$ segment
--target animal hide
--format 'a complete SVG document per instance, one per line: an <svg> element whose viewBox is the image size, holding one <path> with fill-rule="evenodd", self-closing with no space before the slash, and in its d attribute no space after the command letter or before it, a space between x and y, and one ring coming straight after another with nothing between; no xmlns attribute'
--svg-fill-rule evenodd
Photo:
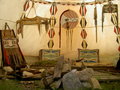
<svg viewBox="0 0 120 90"><path fill-rule="evenodd" d="M102 11L102 30L103 32L103 27L104 17L104 13L116 13L117 15L117 27L118 25L118 5L116 4L112 4L110 1L108 4L103 6Z"/></svg>
<svg viewBox="0 0 120 90"><path fill-rule="evenodd" d="M38 29L40 34L40 29L41 31L40 26L41 24L45 24L45 26L46 32L47 32L49 28L50 20L49 18L45 18L37 16L33 18L28 18L26 17L22 19L16 21L16 27L18 27L17 30L17 34L20 34L20 32L23 38L23 26L26 25L38 25ZM19 28L18 26L19 24Z"/></svg>
<svg viewBox="0 0 120 90"><path fill-rule="evenodd" d="M69 51L70 47L72 50L72 42L73 30L76 26L78 23L78 14L77 16L76 12L73 11L69 9L67 10L65 10L61 15L59 21L59 48L61 48L61 29L62 31L61 27L62 28L66 29L66 46L68 49Z"/></svg>

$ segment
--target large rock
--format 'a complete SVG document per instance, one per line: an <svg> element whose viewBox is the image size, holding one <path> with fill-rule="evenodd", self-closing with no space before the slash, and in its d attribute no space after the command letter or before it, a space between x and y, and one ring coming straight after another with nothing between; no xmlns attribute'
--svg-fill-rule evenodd
<svg viewBox="0 0 120 90"><path fill-rule="evenodd" d="M48 87L53 81L53 76L48 76L50 77L45 77L42 79L45 86Z"/></svg>
<svg viewBox="0 0 120 90"><path fill-rule="evenodd" d="M94 72L92 68L87 68L81 71L76 71L76 73L80 80L85 81L87 81L93 76Z"/></svg>
<svg viewBox="0 0 120 90"><path fill-rule="evenodd" d="M45 86L42 78L39 83L40 88L44 90Z"/></svg>
<svg viewBox="0 0 120 90"><path fill-rule="evenodd" d="M62 80L60 79L57 81L54 82L49 86L53 89L58 89L60 87Z"/></svg>
<svg viewBox="0 0 120 90"><path fill-rule="evenodd" d="M54 73L54 67L50 67L46 69L48 70L47 71L49 75L53 75Z"/></svg>
<svg viewBox="0 0 120 90"><path fill-rule="evenodd" d="M33 77L35 75L32 73L27 71L23 71L23 77L28 77L26 78L30 77Z"/></svg>
<svg viewBox="0 0 120 90"><path fill-rule="evenodd" d="M64 90L81 90L83 87L79 79L79 77L75 74L76 73L72 71L68 73L63 76L62 81Z"/></svg>
<svg viewBox="0 0 120 90"><path fill-rule="evenodd" d="M100 85L98 80L95 78L90 78L89 81L91 84L93 89L102 89Z"/></svg>
<svg viewBox="0 0 120 90"><path fill-rule="evenodd" d="M88 88L92 88L92 85L88 82L82 82L83 87Z"/></svg>
<svg viewBox="0 0 120 90"><path fill-rule="evenodd" d="M5 70L5 72L9 72L9 73L14 71L10 66L6 66L2 68L4 69L2 70Z"/></svg>
<svg viewBox="0 0 120 90"><path fill-rule="evenodd" d="M67 72L71 71L71 67L70 63L65 63L63 66L62 72L64 73Z"/></svg>
<svg viewBox="0 0 120 90"><path fill-rule="evenodd" d="M53 74L54 78L61 78L62 71L64 62L62 59L60 62L59 60L55 66L54 71L54 76Z"/></svg>
<svg viewBox="0 0 120 90"><path fill-rule="evenodd" d="M41 73L45 71L45 69L39 69L40 74Z"/></svg>

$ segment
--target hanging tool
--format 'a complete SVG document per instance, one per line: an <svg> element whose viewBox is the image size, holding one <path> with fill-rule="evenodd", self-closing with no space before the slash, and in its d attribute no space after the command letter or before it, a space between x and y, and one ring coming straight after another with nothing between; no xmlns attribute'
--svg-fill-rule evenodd
<svg viewBox="0 0 120 90"><path fill-rule="evenodd" d="M96 0L95 1L95 2L94 15L95 24L96 32L96 44L97 42L97 11Z"/></svg>

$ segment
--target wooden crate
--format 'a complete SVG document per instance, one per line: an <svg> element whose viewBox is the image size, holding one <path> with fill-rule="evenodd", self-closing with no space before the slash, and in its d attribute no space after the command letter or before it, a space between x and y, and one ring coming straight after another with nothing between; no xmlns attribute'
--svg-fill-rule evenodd
<svg viewBox="0 0 120 90"><path fill-rule="evenodd" d="M46 49L41 49L39 52L39 59L42 60L55 60L59 58L60 56L60 50Z"/></svg>
<svg viewBox="0 0 120 90"><path fill-rule="evenodd" d="M85 62L100 62L99 59L99 49L78 49L78 59L84 59Z"/></svg>

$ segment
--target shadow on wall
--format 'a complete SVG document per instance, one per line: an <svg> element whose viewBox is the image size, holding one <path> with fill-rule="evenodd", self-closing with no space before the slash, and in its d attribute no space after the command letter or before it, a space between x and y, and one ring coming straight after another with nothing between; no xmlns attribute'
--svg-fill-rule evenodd
<svg viewBox="0 0 120 90"><path fill-rule="evenodd" d="M38 56L24 56L26 61L28 65L32 65L33 64L40 61Z"/></svg>
<svg viewBox="0 0 120 90"><path fill-rule="evenodd" d="M103 63L108 63L114 65L112 66L116 66L118 59L119 59L118 54L110 55L106 55L108 54L100 56L100 62Z"/></svg>

